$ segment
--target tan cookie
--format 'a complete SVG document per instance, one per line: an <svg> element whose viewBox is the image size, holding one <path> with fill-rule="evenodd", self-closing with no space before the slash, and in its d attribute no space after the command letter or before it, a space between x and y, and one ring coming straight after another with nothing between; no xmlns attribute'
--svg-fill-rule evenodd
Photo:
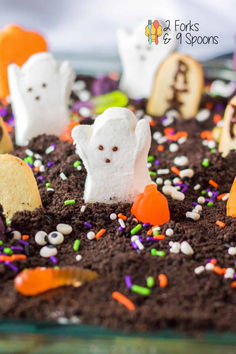
<svg viewBox="0 0 236 354"><path fill-rule="evenodd" d="M228 216L236 217L236 178L235 176L230 192L226 207L227 215Z"/></svg>
<svg viewBox="0 0 236 354"><path fill-rule="evenodd" d="M3 210L6 217L11 219L14 213L18 211L30 210L31 211L42 206L41 200L36 181L32 172L29 166L22 160L17 157L7 154L3 154L5 155L0 155L0 203L3 207Z"/></svg>
<svg viewBox="0 0 236 354"><path fill-rule="evenodd" d="M219 146L219 151L222 153L223 157L227 156L231 149L232 150L236 150L236 96L234 96L227 105L224 116L224 123Z"/></svg>
<svg viewBox="0 0 236 354"><path fill-rule="evenodd" d="M164 115L168 110L174 108L178 110L183 118L188 119L193 117L196 115L200 101L203 87L203 73L201 65L194 59L186 55L178 53L173 53L162 63L157 72L154 83L151 96L148 101L147 108L147 113L150 114L160 116Z"/></svg>
<svg viewBox="0 0 236 354"><path fill-rule="evenodd" d="M9 152L13 150L13 147L11 139L5 126L2 118L0 116L0 154L8 153Z"/></svg>

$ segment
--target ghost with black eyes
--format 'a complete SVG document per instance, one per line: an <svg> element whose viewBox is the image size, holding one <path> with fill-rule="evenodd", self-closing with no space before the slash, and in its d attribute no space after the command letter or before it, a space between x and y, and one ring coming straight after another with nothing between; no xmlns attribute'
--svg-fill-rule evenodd
<svg viewBox="0 0 236 354"><path fill-rule="evenodd" d="M77 150L82 160L87 171L87 176L85 185L84 198L85 202L101 202L105 203L132 202L137 194L143 192L146 185L152 183L149 174L147 166L147 156L150 148L151 136L149 123L144 118L138 121L134 114L126 108L113 107L107 109L104 113L97 117L93 125L80 125L75 127L72 132L72 137L76 145Z"/></svg>
<svg viewBox="0 0 236 354"><path fill-rule="evenodd" d="M10 91L10 97L15 119L15 134L16 144L21 145L26 145L31 138L41 134L53 134L59 136L64 133L70 120L69 118L68 103L70 93L75 76L75 74L70 64L65 60L60 66L51 53L35 53L21 68L14 64L9 65L8 70L8 75Z"/></svg>

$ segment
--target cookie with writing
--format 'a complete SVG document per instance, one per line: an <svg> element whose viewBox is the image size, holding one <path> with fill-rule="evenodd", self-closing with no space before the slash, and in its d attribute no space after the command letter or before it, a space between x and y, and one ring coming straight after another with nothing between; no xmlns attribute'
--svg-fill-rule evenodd
<svg viewBox="0 0 236 354"><path fill-rule="evenodd" d="M36 181L33 174L31 169L24 161L17 157L7 154L3 154L5 155L0 155L0 203L3 208L4 214L6 217L11 219L14 214L18 211L30 210L31 211L42 206L41 200Z"/></svg>
<svg viewBox="0 0 236 354"><path fill-rule="evenodd" d="M9 152L13 150L13 145L11 139L4 123L2 118L0 116L0 154L8 153Z"/></svg>
<svg viewBox="0 0 236 354"><path fill-rule="evenodd" d="M220 141L219 146L219 150L222 154L223 157L227 156L230 151L232 150L236 150L236 96L234 96L230 101L227 106L224 115L224 123L223 127Z"/></svg>
<svg viewBox="0 0 236 354"><path fill-rule="evenodd" d="M147 108L147 113L158 116L162 116L170 109L174 109L178 110L183 118L188 119L193 117L196 115L200 101L203 85L203 73L201 65L194 59L186 55L178 53L173 53L163 62L157 72L152 91L152 93L148 101Z"/></svg>

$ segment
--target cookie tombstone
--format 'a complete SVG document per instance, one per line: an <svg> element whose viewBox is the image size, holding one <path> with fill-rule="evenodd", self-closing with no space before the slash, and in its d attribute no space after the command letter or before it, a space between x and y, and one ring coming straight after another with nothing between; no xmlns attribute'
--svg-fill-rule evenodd
<svg viewBox="0 0 236 354"><path fill-rule="evenodd" d="M107 109L104 113L97 117L93 125L78 125L72 131L72 136L76 144L78 153L82 159L87 171L87 176L85 185L84 200L89 203L93 202L116 203L120 201L125 202L133 202L136 195L144 191L146 185L152 183L149 174L147 166L147 158L151 140L151 136L149 123L144 118L138 121L133 113L129 110L125 108L114 107Z"/></svg>
<svg viewBox="0 0 236 354"><path fill-rule="evenodd" d="M69 97L75 76L75 74L69 62L65 61L60 64L56 61L52 54L48 53L37 53L31 57L21 68L14 64L9 65L8 71L11 99L15 120L15 137L17 145L26 145L29 139L41 134L53 134L61 137L70 121L69 115L68 104Z"/></svg>
<svg viewBox="0 0 236 354"><path fill-rule="evenodd" d="M219 151L222 153L223 157L227 156L231 149L232 150L236 150L236 96L234 96L227 105L224 116L224 123L220 141L219 146Z"/></svg>
<svg viewBox="0 0 236 354"><path fill-rule="evenodd" d="M151 95L148 101L147 108L147 112L150 114L160 116L164 115L169 109L174 109L178 110L183 118L188 119L193 117L196 115L200 101L203 85L203 71L201 65L194 59L186 55L178 53L174 53L167 58L161 65L158 71L157 71Z"/></svg>
<svg viewBox="0 0 236 354"><path fill-rule="evenodd" d="M0 116L0 154L8 153L9 152L13 150L13 145L11 139L5 126L2 118Z"/></svg>
<svg viewBox="0 0 236 354"><path fill-rule="evenodd" d="M42 206L41 200L36 181L32 172L29 166L23 161L17 157L7 154L3 154L5 155L0 155L0 204L2 205L4 214L6 217L11 219L15 212L20 211L29 210L31 211Z"/></svg>

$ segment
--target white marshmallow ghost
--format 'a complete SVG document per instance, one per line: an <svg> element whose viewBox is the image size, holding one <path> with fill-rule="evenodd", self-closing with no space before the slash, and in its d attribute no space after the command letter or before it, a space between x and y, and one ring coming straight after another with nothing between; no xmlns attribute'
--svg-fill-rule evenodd
<svg viewBox="0 0 236 354"><path fill-rule="evenodd" d="M118 47L122 66L122 75L120 83L120 89L124 92L131 98L135 99L142 98L148 98L151 93L156 71L165 58L176 48L177 43L173 32L163 31L165 27L165 23L161 22L163 32L161 37L159 37L159 42L157 46L154 42L150 45L147 37L145 34L145 27L148 23L148 21L143 22L136 27L133 32L129 32L123 29L119 29L117 32Z"/></svg>
<svg viewBox="0 0 236 354"><path fill-rule="evenodd" d="M72 132L72 136L77 147L77 150L84 164L87 171L87 177L85 187L84 198L85 202L101 202L106 203L129 202L133 202L136 195L143 192L146 185L152 183L147 166L147 157L151 142L151 136L150 127L148 121L144 119L138 121L133 113L126 108L113 107L107 109L104 113L97 117L93 125L79 125L74 128Z"/></svg>
<svg viewBox="0 0 236 354"><path fill-rule="evenodd" d="M26 145L28 140L40 134L53 134L59 136L66 130L69 121L68 101L75 75L70 63L65 60L60 66L51 53L37 53L29 58L29 59L21 68L14 64L9 65L8 69L8 73L11 101L15 118L15 136L16 144L21 145Z"/></svg>

